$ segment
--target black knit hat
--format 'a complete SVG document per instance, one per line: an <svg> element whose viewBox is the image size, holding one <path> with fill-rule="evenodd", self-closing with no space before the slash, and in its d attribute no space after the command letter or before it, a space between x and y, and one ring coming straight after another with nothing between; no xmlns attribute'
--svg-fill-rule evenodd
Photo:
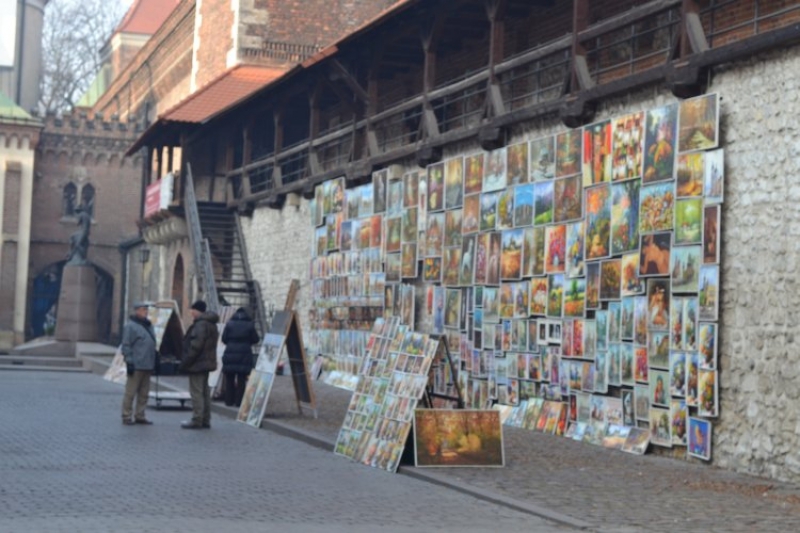
<svg viewBox="0 0 800 533"><path fill-rule="evenodd" d="M205 302L201 300L198 300L192 304L191 309L199 311L202 313L205 313L207 309L207 306Z"/></svg>

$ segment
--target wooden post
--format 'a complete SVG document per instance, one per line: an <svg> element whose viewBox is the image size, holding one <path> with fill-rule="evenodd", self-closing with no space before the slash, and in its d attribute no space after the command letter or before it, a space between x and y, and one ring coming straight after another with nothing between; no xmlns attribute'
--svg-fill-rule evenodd
<svg viewBox="0 0 800 533"><path fill-rule="evenodd" d="M706 39L700 18L700 10L696 0L683 0L681 7L681 16L682 24L680 42L680 57L683 58L693 53L703 52L709 49L710 47Z"/></svg>
<svg viewBox="0 0 800 533"><path fill-rule="evenodd" d="M319 101L321 89L321 84L318 83L315 87L309 94L309 134L308 155L309 171L312 176L319 174L321 171L317 149L314 145L314 141L317 137L319 133L320 118Z"/></svg>
<svg viewBox="0 0 800 533"><path fill-rule="evenodd" d="M588 28L589 22L589 0L574 0L573 21L572 67L570 78L570 92L573 93L593 87L595 84L591 77L588 67L588 63L586 57L586 51L581 42L579 36L581 32Z"/></svg>
<svg viewBox="0 0 800 533"><path fill-rule="evenodd" d="M275 132L274 136L273 177L274 187L279 187L282 183L281 168L278 161L278 158L283 145L283 111L277 108L273 112L273 120Z"/></svg>
<svg viewBox="0 0 800 533"><path fill-rule="evenodd" d="M243 153L241 181L241 188L242 194L245 198L251 194L250 175L247 169L248 165L252 162L252 134L253 122L251 119L244 127L242 132L243 138Z"/></svg>
<svg viewBox="0 0 800 533"><path fill-rule="evenodd" d="M437 39L441 26L442 15L437 13L434 17L434 21L428 24L423 30L421 38L424 55L423 76L423 113L422 120L423 128L426 138L436 137L440 135L440 131L437 119L430 100L429 94L435 87L436 61L436 49Z"/></svg>
<svg viewBox="0 0 800 533"><path fill-rule="evenodd" d="M507 0L486 0L486 9L490 24L489 79L487 83L487 97L486 97L488 116L492 117L499 116L505 113L505 107L499 82L496 73L496 65L502 61L504 57L505 23L505 12L507 5Z"/></svg>

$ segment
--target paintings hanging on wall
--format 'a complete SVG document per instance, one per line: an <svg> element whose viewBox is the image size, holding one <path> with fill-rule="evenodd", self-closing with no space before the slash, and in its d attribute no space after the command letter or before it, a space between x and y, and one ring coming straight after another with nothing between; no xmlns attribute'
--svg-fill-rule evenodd
<svg viewBox="0 0 800 533"><path fill-rule="evenodd" d="M315 223L311 270L314 304L310 342L320 349L324 379L355 387L354 375L367 353L368 334L376 318L397 316L408 327L448 336L458 363L455 378L467 394L467 405L482 409L495 401L505 409L507 423L643 454L649 446L690 448L693 420L703 421L718 416L721 208L724 199L725 153L719 146L719 98L707 95L653 109L606 118L585 127L527 140L518 139L497 151L461 154L404 174L396 166L377 170L367 184L346 190L343 177L322 183L315 190L311 220ZM698 428L701 443L711 442L709 424ZM346 441L356 448L371 446L349 437ZM711 455L699 446L695 456Z"/></svg>

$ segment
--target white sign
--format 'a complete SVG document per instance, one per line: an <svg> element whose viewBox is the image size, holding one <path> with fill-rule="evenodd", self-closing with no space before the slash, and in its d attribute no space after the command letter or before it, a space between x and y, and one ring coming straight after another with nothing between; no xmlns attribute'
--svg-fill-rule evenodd
<svg viewBox="0 0 800 533"><path fill-rule="evenodd" d="M18 0L0 0L0 67L13 67L15 62L15 56L17 21L17 8Z"/></svg>

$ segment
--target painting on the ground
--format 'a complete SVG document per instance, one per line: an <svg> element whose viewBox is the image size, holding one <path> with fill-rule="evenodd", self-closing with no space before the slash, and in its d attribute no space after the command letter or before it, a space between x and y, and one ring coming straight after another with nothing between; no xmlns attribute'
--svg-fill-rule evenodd
<svg viewBox="0 0 800 533"><path fill-rule="evenodd" d="M419 410L414 411L414 426L416 467L485 466L504 467L503 439L499 413L494 410Z"/></svg>

